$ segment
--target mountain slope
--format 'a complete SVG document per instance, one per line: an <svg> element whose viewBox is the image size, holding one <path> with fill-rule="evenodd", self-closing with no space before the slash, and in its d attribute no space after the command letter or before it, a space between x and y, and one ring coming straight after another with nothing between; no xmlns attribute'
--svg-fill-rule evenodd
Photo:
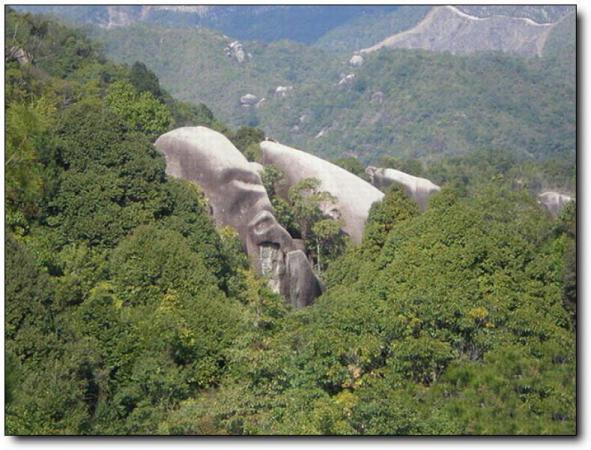
<svg viewBox="0 0 591 450"><path fill-rule="evenodd" d="M524 5L520 4L512 5L502 5L498 4L490 5L481 5L477 4L469 5L456 5L456 8L470 15L484 18L496 15L520 18L527 18L539 23L554 23L569 14L574 12L575 8L571 5L541 5L537 4L531 5Z"/></svg>
<svg viewBox="0 0 591 450"><path fill-rule="evenodd" d="M352 52L372 45L382 40L391 35L411 28L421 21L431 8L430 6L400 6L398 9L387 14L381 14L363 15L354 20L349 21L341 25L330 30L314 43L313 45L317 47L332 51Z"/></svg>
<svg viewBox="0 0 591 450"><path fill-rule="evenodd" d="M268 41L287 39L303 43L312 43L329 31L334 28L362 16L371 17L395 11L399 6L393 5L367 6L357 5L344 5L337 8L327 5L304 6L300 5L273 6L269 5L247 6L227 6L203 5L199 6L139 5L128 6L116 5L95 5L91 6L71 5L16 5L16 10L50 14L58 18L80 23L96 25L109 29L131 25L139 22L176 27L183 26L212 28L240 39Z"/></svg>
<svg viewBox="0 0 591 450"><path fill-rule="evenodd" d="M361 50L362 53L372 52L384 47L393 48L400 48L423 49L437 51L449 51L453 53L469 53L485 50L496 50L515 53L526 56L541 55L545 42L553 24L549 23L538 23L528 18L515 17L496 15L485 17L472 16L452 6L440 6L432 9L422 21L413 28L389 37L374 45Z"/></svg>
<svg viewBox="0 0 591 450"><path fill-rule="evenodd" d="M325 275L327 290L314 306L294 312L252 272L233 231L215 229L207 202L197 186L165 176L165 159L152 146L154 135L187 123L216 125L206 109L178 103L162 90L156 77L141 64L128 67L108 61L100 48L77 31L8 9L5 30L6 155L5 324L5 433L11 435L354 435L577 435L576 320L576 209L572 203L557 220L549 217L526 191L514 192L502 175L509 166L502 158L451 161L452 168L469 169L477 184L470 191L448 182L422 214L401 190L393 189L371 209L363 242L331 261ZM439 86L457 76L459 86L477 92L504 74L518 77L516 91L507 90L513 79L506 80L496 105L506 112L528 102L503 96L518 96L521 81L540 85L527 94L542 95L546 89L559 99L566 94L549 83L545 74L519 59L504 57L461 58L399 50L373 53L363 66L390 90L405 85L416 88L420 101L426 98L424 70L432 70ZM298 206L285 204L281 215L305 218L318 195L295 190ZM261 140L258 130L241 129L232 137L239 148ZM278 173L264 175L266 189L278 192ZM404 111L410 109L409 91L397 97ZM352 85L341 85L344 102ZM417 55L429 59L431 66L416 60ZM553 105L555 97L539 99ZM327 234L326 220L318 229Z"/></svg>
<svg viewBox="0 0 591 450"><path fill-rule="evenodd" d="M113 59L130 64L137 60L142 61L158 74L164 86L175 96L191 102L203 102L210 105L214 114L235 125L245 124L256 125L256 113L254 103L277 96L288 95L290 86L307 84L313 81L325 82L338 77L338 62L322 50L287 41L281 41L268 44L257 42L244 42L241 46L244 59L240 60L228 53L233 40L219 33L208 29L168 28L139 23L131 26L107 30L98 30L97 38L103 42L107 52ZM250 103L241 104L241 98L250 94L257 98ZM275 93L280 86L286 89L285 94Z"/></svg>
<svg viewBox="0 0 591 450"><path fill-rule="evenodd" d="M502 148L523 156L574 155L575 117L575 81L556 68L556 61L550 58L528 60L508 55L483 53L465 56L401 49L385 49L364 55L365 62L356 68L348 64L348 57L336 57L322 50L284 41L268 44L243 42L246 59L241 63L223 52L231 40L207 29L172 29L144 24L137 25L100 32L108 54L116 60L131 63L141 59L159 75L164 86L174 95L185 100L209 104L217 116L234 125L256 125L281 142L325 156L336 157L346 154L356 155L369 163L387 154L432 158L445 154L462 154L478 148ZM241 105L240 101L248 93L257 97L250 105Z"/></svg>
<svg viewBox="0 0 591 450"><path fill-rule="evenodd" d="M386 154L434 159L446 154L462 154L478 149L503 149L525 157L545 158L552 155L560 155L574 162L575 146L575 86L573 80L553 72L553 66L544 60L531 61L500 54L482 54L471 56L455 56L419 51L385 49L367 55L362 66L351 71L350 81L338 85L336 78L332 84L318 84L302 87L300 95L266 103L257 112L266 131L279 139L317 154L334 157L344 154L356 156L369 163Z"/></svg>

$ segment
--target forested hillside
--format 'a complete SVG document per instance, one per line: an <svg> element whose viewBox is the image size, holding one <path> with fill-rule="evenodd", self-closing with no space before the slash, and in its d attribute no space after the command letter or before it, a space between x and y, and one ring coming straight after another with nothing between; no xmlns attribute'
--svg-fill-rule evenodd
<svg viewBox="0 0 591 450"><path fill-rule="evenodd" d="M413 27L425 16L431 7L427 6L414 5L412 6L399 6L396 10L386 14L372 15L362 15L339 26L332 29L319 38L313 45L324 49L351 54L355 51L373 45L391 35Z"/></svg>
<svg viewBox="0 0 591 450"><path fill-rule="evenodd" d="M203 102L210 105L214 114L235 126L244 125L257 125L260 121L255 104L241 106L241 97L250 94L257 97L255 103L265 97L265 104L284 97L276 93L277 87L298 87L312 83L329 83L338 78L340 63L324 51L289 41L280 41L267 44L260 42L243 42L244 60L239 61L233 55L228 56L225 50L235 39L208 29L169 28L148 24L137 24L133 26L106 31L97 30L97 39L103 42L107 53L116 60L122 62L142 61L161 78L163 85L176 97L193 102Z"/></svg>
<svg viewBox="0 0 591 450"><path fill-rule="evenodd" d="M175 28L182 27L205 27L218 30L239 39L257 40L267 42L286 39L296 42L311 44L331 30L335 28L353 21L360 17L374 17L398 10L398 5L344 5L337 9L329 5L15 5L16 10L25 12L50 14L57 18L70 21L76 24L92 24L107 28L112 28L130 25L139 22L163 25Z"/></svg>
<svg viewBox="0 0 591 450"><path fill-rule="evenodd" d="M576 434L576 206L571 202L558 218L552 218L529 193L549 178L574 180L574 86L545 77L544 60L526 62L497 54L457 59L414 52L377 53L367 60L354 83L336 91L336 105L350 97L359 100L357 121L340 116L337 107L324 105L312 121L323 127L329 115L350 129L350 143L366 142L362 105L374 89L382 89L392 125L406 123L399 140L381 151L377 138L359 154L366 161L385 155L478 152L441 158L427 165L406 161L417 173L423 170L443 187L423 213L398 187L388 190L383 201L373 204L361 245L340 241L319 272L328 289L312 306L296 311L251 270L234 229L214 227L206 200L197 185L165 176L165 159L152 145L158 135L183 125L203 125L223 133L252 160L265 133L259 129L226 127L205 105L178 101L143 62L112 63L98 44L82 33L50 20L7 10L5 27L6 152L5 157L5 271L6 433L11 435L228 434L363 434L367 435ZM301 195L284 202L273 194L282 174L265 169L263 181L285 229L320 222L317 206ZM278 67L252 73L268 76L273 85L307 67L286 62L294 43L271 43ZM175 66L198 90L215 77L199 59L193 71ZM329 64L319 49L307 54L310 76L330 77ZM262 128L280 131L290 116L277 106L275 126L269 111L259 117ZM311 85L296 98L284 97L294 108L317 101ZM184 41L170 31L142 35L147 50L162 37ZM351 170L363 170L358 160L340 160ZM545 173L534 158L547 159L552 168ZM336 156L325 147L309 146L310 151ZM494 90L486 85L501 78L504 90ZM432 81L450 68L454 76ZM268 46L253 47L253 59ZM371 69L384 76L370 80ZM536 157L522 160L520 151Z"/></svg>
<svg viewBox="0 0 591 450"><path fill-rule="evenodd" d="M500 53L481 53L465 56L414 50L383 50L366 55L361 66L349 65L350 54L338 56L327 51L286 42L267 43L243 42L244 51L251 54L241 63L223 53L231 39L206 30L181 30L142 25L117 29L99 35L109 55L120 61L141 60L161 77L163 85L179 98L193 102L202 101L209 105L217 116L235 126L248 125L261 127L268 136L324 157L356 156L365 163L375 163L381 156L412 157L428 161L437 160L446 155L462 155L474 150L508 151L518 157L538 161L560 156L570 168L574 165L575 133L574 23L568 17L550 37L546 57L527 59ZM241 103L241 98L247 94L255 95L250 104Z"/></svg>

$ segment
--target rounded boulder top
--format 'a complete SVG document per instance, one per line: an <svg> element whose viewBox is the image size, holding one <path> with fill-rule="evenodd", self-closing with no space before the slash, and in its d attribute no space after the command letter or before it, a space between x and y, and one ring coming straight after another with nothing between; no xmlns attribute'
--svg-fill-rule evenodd
<svg viewBox="0 0 591 450"><path fill-rule="evenodd" d="M369 183L348 171L319 157L291 147L267 140L260 144L263 157L263 165L274 165L286 175L288 188L307 178L317 178L320 182L320 190L328 192L337 199L337 208L344 222L343 230L351 237L353 241L359 243L362 237L365 224L371 206L374 202L382 200L384 194Z"/></svg>

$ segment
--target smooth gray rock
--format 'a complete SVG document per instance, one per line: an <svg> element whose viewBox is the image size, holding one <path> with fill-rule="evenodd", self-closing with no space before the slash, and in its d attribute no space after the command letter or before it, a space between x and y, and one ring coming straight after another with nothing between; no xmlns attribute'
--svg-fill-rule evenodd
<svg viewBox="0 0 591 450"><path fill-rule="evenodd" d="M293 92L293 86L289 85L291 86L277 86L275 90L275 95L276 97L285 98L292 90Z"/></svg>
<svg viewBox="0 0 591 450"><path fill-rule="evenodd" d="M362 65L364 61L364 59L359 53L355 53L351 58L350 57L349 64L356 67Z"/></svg>
<svg viewBox="0 0 591 450"><path fill-rule="evenodd" d="M398 170L387 168L380 168L369 166L366 169L366 173L369 177L372 184L378 188L383 189L395 183L402 185L407 193L416 201L422 210L426 209L429 197L440 190L440 187L436 185L427 179L413 176Z"/></svg>
<svg viewBox="0 0 591 450"><path fill-rule="evenodd" d="M257 162L249 162L250 167L260 176L262 176L262 174L264 171L264 166L261 164Z"/></svg>
<svg viewBox="0 0 591 450"><path fill-rule="evenodd" d="M353 73L352 73L342 76L337 85L340 86L346 85L348 84L352 84L355 79L356 75Z"/></svg>
<svg viewBox="0 0 591 450"><path fill-rule="evenodd" d="M243 106L255 106L259 101L258 97L253 94L249 93L246 94L240 97L240 104Z"/></svg>
<svg viewBox="0 0 591 450"><path fill-rule="evenodd" d="M371 97L371 103L380 104L382 104L384 99L384 93L381 91L377 91L373 93Z"/></svg>
<svg viewBox="0 0 591 450"><path fill-rule="evenodd" d="M286 262L286 268L287 276L285 277L287 282L286 289L283 294L295 308L301 308L310 305L312 301L323 293L324 287L321 282L315 283L309 281L316 278L309 262L303 251L298 250L287 253Z"/></svg>
<svg viewBox="0 0 591 450"><path fill-rule="evenodd" d="M570 202L575 200L573 197L553 191L548 191L538 195L539 202L553 215L551 216L557 217L566 204Z"/></svg>
<svg viewBox="0 0 591 450"><path fill-rule="evenodd" d="M198 184L202 188L212 210L212 215L217 226L230 226L237 230L253 268L268 278L270 287L276 292L280 293L295 306L311 304L321 290L321 283L314 273L310 263L306 258L307 268L298 256L288 256L295 252L302 253L289 234L277 221L273 214L273 209L255 165L248 162L239 150L223 135L204 127L183 127L164 134L157 139L155 146L166 158L166 173L171 176L184 179Z"/></svg>
<svg viewBox="0 0 591 450"><path fill-rule="evenodd" d="M286 199L288 189L305 178L317 178L320 182L320 190L328 192L337 199L336 205L325 205L324 214L331 216L339 215L344 222L343 231L349 235L353 241L357 243L361 242L364 228L371 205L383 198L383 193L362 179L342 168L308 153L271 141L263 141L260 145L262 153L262 165L273 165L282 171L285 175L285 182L278 193Z"/></svg>

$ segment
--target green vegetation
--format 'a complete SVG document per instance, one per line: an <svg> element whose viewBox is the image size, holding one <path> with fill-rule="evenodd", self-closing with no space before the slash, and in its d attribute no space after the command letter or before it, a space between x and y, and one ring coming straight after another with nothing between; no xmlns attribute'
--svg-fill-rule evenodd
<svg viewBox="0 0 591 450"><path fill-rule="evenodd" d="M400 6L394 11L387 14L375 16L362 15L338 27L332 29L315 42L314 46L327 50L346 53L350 56L353 52L373 45L394 34L410 29L420 22L431 8L430 6L415 5L411 6Z"/></svg>
<svg viewBox="0 0 591 450"><path fill-rule="evenodd" d="M277 434L573 434L575 421L575 340L569 312L563 307L562 278L565 270L564 251L571 237L555 228L525 193L513 193L498 183L482 187L479 195L466 197L448 188L433 199L430 209L420 215L399 190L388 194L385 207L375 208L365 242L332 263L327 273L328 289L315 305L284 317L281 327L269 336L253 336L236 355L234 370L209 396L185 401L161 431L180 433ZM389 210L399 216L388 220ZM386 241L377 246L376 236Z"/></svg>
<svg viewBox="0 0 591 450"><path fill-rule="evenodd" d="M338 219L322 216L320 206L330 200L311 179L291 188L286 202L277 196L282 173L267 167L262 177L280 221L294 234L304 238L327 284L327 291L311 306L295 312L250 269L235 230L214 228L206 200L196 185L166 177L164 159L151 145L157 134L179 126L203 124L225 133L251 159L256 159L261 130L252 128L232 130L217 120L206 106L175 101L145 64L127 66L108 62L98 47L81 33L49 21L7 9L6 48L19 47L32 55L32 65L7 58L5 83L7 120L5 273L6 431L7 435L117 434L575 434L576 425L576 207L570 204L556 220L539 207L529 191L538 186L541 167L548 168L549 178L574 180L573 166L549 157L542 167L512 154L494 151L447 157L415 168L445 186L422 214L401 189L391 188L380 203L372 206L362 245L352 246L338 233ZM496 55L454 60L474 70L513 64L527 73L519 87L528 90L529 63ZM543 154L571 155L571 136L554 116L552 147ZM419 68L424 60L446 66L445 58L412 53L392 53ZM376 54L371 68L383 57L384 71L403 70L385 55ZM343 159L338 162L350 171L360 171L359 160ZM400 156L385 163L412 165ZM506 129L503 121L495 126L501 138ZM497 102L510 102L500 93Z"/></svg>
<svg viewBox="0 0 591 450"><path fill-rule="evenodd" d="M356 155L363 163L375 162L382 156L419 158L427 162L435 161L446 155L464 154L476 150L507 151L521 158L536 161L559 156L574 164L575 146L575 85L572 80L549 69L553 63L544 59L527 60L506 55L484 53L471 56L456 56L419 51L385 49L365 56L365 63L358 69L348 69L357 75L351 84L312 84L296 89L297 94L278 102L271 102L257 110L262 125L279 139L320 155L335 158L347 153ZM309 118L303 123L299 120L302 116ZM298 131L293 131L293 124L298 124Z"/></svg>
<svg viewBox="0 0 591 450"><path fill-rule="evenodd" d="M105 61L98 50L86 51L83 57L71 58L94 45L79 33L34 17L7 11L7 45L25 49L33 56L33 65L8 60L6 81L8 129L6 212L6 340L8 393L6 431L11 434L142 434L158 432L158 425L176 404L216 385L226 370L231 345L267 314L282 314L283 300L263 287L263 282L250 272L234 233L218 233L208 215L206 202L196 186L164 176L164 161L151 144L154 137L181 122L199 123L225 130L206 109L176 103L161 89L156 78L139 65L130 68ZM61 42L63 47L39 44L39 32L47 42Z"/></svg>
<svg viewBox="0 0 591 450"><path fill-rule="evenodd" d="M352 67L348 63L351 53L343 54L283 41L269 43L243 42L245 51L253 56L240 63L224 54L224 48L232 40L207 29L168 28L142 24L97 33L109 55L119 61L141 60L158 75L164 85L174 96L190 102L206 102L216 115L234 126L254 126L264 129L266 134L281 142L330 159L337 159L345 155L354 155L364 164L375 164L384 156L419 159L428 164L449 155L462 155L478 150L509 152L524 160L539 162L551 158L562 158L574 165L575 133L574 23L571 16L564 18L551 33L544 57L527 59L500 53L482 53L466 56L420 51L385 49L365 56L362 67ZM240 97L247 93L266 99L257 107L240 106ZM396 16L418 11L400 8L383 19ZM277 86L294 87L283 95L275 93ZM356 74L350 82L338 83L346 74ZM358 20L374 20L366 17Z"/></svg>
<svg viewBox="0 0 591 450"><path fill-rule="evenodd" d="M244 52L253 56L241 63L226 55L224 49L234 40L218 32L203 28L168 28L152 24L137 23L129 27L94 31L97 39L103 43L108 55L118 61L141 61L158 75L162 83L174 97L190 102L210 105L215 115L235 126L244 125L256 126L258 122L257 110L240 106L240 97L248 93L270 102L275 96L275 89L279 86L301 85L315 80L328 82L338 76L339 63L322 50L285 40L268 43L244 41Z"/></svg>
<svg viewBox="0 0 591 450"><path fill-rule="evenodd" d="M399 9L397 5L352 5L335 8L331 5L290 5L274 6L260 5L220 6L208 5L183 7L148 5L117 5L116 7L104 5L16 5L15 9L25 12L50 14L56 18L73 22L79 25L90 24L105 26L111 22L118 25L131 24L139 21L152 24L166 25L171 28L212 28L239 39L256 40L266 42L281 40L289 40L297 42L311 44L331 30L349 22L357 22L357 17L378 16Z"/></svg>

